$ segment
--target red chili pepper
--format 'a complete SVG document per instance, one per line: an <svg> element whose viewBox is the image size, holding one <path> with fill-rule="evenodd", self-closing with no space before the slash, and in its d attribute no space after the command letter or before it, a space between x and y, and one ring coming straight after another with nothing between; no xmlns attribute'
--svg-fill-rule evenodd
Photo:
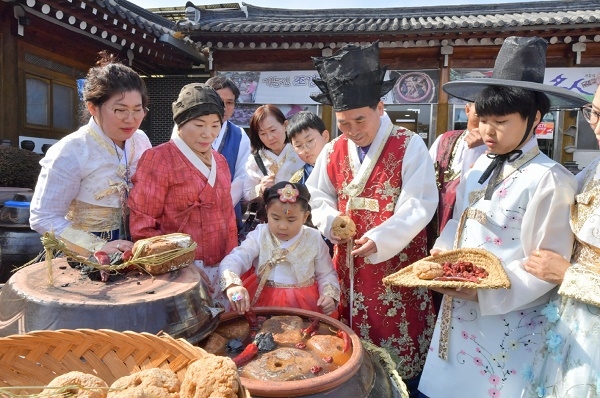
<svg viewBox="0 0 600 398"><path fill-rule="evenodd" d="M312 367L311 366L310 372L311 370L311 373L316 375L317 374L322 370L322 367L317 365L316 365Z"/></svg>
<svg viewBox="0 0 600 398"><path fill-rule="evenodd" d="M306 348L306 344L300 342L296 344L295 347L299 349L304 349Z"/></svg>
<svg viewBox="0 0 600 398"><path fill-rule="evenodd" d="M315 335L318 329L319 325L320 322L318 318L314 318L311 323L308 327L301 330L303 337L306 337L310 335L311 337Z"/></svg>
<svg viewBox="0 0 600 398"><path fill-rule="evenodd" d="M342 330L338 330L336 334L337 336L338 337L342 339L344 343L343 350L344 353L348 351L352 345L350 335L349 337L348 333Z"/></svg>
<svg viewBox="0 0 600 398"><path fill-rule="evenodd" d="M329 356L327 357L325 357L321 358L323 362L330 363L334 362L333 361L333 357Z"/></svg>
<svg viewBox="0 0 600 398"><path fill-rule="evenodd" d="M132 251L130 250L126 250L128 251L123 252L122 257L123 262L126 262L130 260L133 255Z"/></svg>
<svg viewBox="0 0 600 398"><path fill-rule="evenodd" d="M257 355L258 351L258 347L255 343L251 343L246 346L246 348L242 352L232 359L236 365L238 367L239 367L247 363L251 360Z"/></svg>
<svg viewBox="0 0 600 398"><path fill-rule="evenodd" d="M253 310L247 310L244 315L249 324L249 325L251 329L255 329L259 327L258 320L257 316Z"/></svg>
<svg viewBox="0 0 600 398"><path fill-rule="evenodd" d="M103 265L110 265L110 259L107 253L103 251L98 251L94 253L94 256L98 263L98 264Z"/></svg>

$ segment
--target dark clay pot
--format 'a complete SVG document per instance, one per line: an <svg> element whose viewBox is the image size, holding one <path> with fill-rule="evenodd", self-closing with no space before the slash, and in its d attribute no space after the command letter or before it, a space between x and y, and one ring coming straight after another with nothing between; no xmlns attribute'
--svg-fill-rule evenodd
<svg viewBox="0 0 600 398"><path fill-rule="evenodd" d="M218 325L219 315L213 316L211 299L196 268L191 266L153 277L141 272L129 272L121 279L109 283L93 281L81 275L80 271L69 266L65 258L56 258L51 261L51 280L47 264L43 262L33 264L18 271L9 279L0 292L0 336L25 333L36 330L78 329L82 328L155 333L164 332L175 338L185 338L191 343L198 342L212 332Z"/></svg>
<svg viewBox="0 0 600 398"><path fill-rule="evenodd" d="M22 149L32 151L35 149L35 145L34 141L28 140L23 140L20 145Z"/></svg>
<svg viewBox="0 0 600 398"><path fill-rule="evenodd" d="M348 326L326 315L312 311L294 308L272 307L258 307L253 309L257 315L271 316L278 315L296 315L305 319L312 318L318 318L321 322L331 326L335 330L344 330L351 338L353 351L349 360L341 367L324 375L304 380L290 381L271 381L257 380L240 377L242 385L249 390L253 398L270 397L291 397L320 398L330 397L353 398L384 398L399 397L398 393L388 377L387 372L379 362L373 359L369 353L363 348L359 338ZM236 312L229 312L221 315L221 323L240 317Z"/></svg>
<svg viewBox="0 0 600 398"><path fill-rule="evenodd" d="M42 153L45 155L48 150L52 145L53 144L43 144L41 148Z"/></svg>
<svg viewBox="0 0 600 398"><path fill-rule="evenodd" d="M0 283L4 283L12 276L15 269L20 267L36 257L43 248L40 238L40 234L30 229L28 224L26 225L10 225L0 226Z"/></svg>

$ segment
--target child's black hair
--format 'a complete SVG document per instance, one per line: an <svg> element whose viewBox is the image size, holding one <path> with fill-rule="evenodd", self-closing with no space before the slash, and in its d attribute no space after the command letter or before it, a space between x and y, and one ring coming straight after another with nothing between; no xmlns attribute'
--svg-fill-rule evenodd
<svg viewBox="0 0 600 398"><path fill-rule="evenodd" d="M310 198L310 194L308 190L305 185L296 183L292 183L287 181L282 181L277 183L270 188L265 190L263 194L263 199L266 207L270 202L276 199L279 200L281 195L278 192L278 190L282 189L287 185L291 186L298 191L298 195L295 202L301 205L304 211L310 210L309 202Z"/></svg>
<svg viewBox="0 0 600 398"><path fill-rule="evenodd" d="M266 208L274 200L280 200L281 194L277 191L284 188L288 184L292 186L293 188L298 190L298 195L294 203L299 204L304 212L310 212L311 208L309 204L310 198L310 193L305 185L297 183L293 183L286 181L281 181L270 188L265 190L263 194L263 198ZM315 228L312 222L311 214L310 213L304 225Z"/></svg>
<svg viewBox="0 0 600 398"><path fill-rule="evenodd" d="M300 111L292 116L288 121L287 132L289 140L304 131L312 128L318 131L322 135L326 129L325 125L323 121L319 116L312 112L308 111Z"/></svg>
<svg viewBox="0 0 600 398"><path fill-rule="evenodd" d="M475 106L476 112L479 117L483 117L495 115L502 116L514 113L519 113L523 119L527 119L532 113L534 116L537 110L541 113L540 121L550 109L550 101L546 94L517 87L499 86L490 86L480 92L475 101Z"/></svg>

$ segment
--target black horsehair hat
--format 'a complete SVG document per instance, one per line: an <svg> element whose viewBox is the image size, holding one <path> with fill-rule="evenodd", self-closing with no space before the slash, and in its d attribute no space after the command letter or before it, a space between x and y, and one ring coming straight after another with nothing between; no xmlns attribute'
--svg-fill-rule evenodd
<svg viewBox="0 0 600 398"><path fill-rule="evenodd" d="M332 105L335 111L342 111L370 106L378 103L393 87L399 75L395 73L390 74L390 80L383 81L388 67L379 67L379 52L378 41L364 46L350 44L346 45L330 57L313 57L314 64L320 77L312 79L322 93L309 95L314 101L327 105Z"/></svg>
<svg viewBox="0 0 600 398"><path fill-rule="evenodd" d="M563 88L548 85L543 83L546 65L546 57L547 43L544 39L537 37L519 37L513 36L505 39L497 56L491 78L468 79L449 82L443 85L443 90L450 95L469 102L474 102L480 92L490 86L505 86L518 87L523 89L541 92L547 95L550 100L552 109L565 108L579 108L590 102L576 93Z"/></svg>

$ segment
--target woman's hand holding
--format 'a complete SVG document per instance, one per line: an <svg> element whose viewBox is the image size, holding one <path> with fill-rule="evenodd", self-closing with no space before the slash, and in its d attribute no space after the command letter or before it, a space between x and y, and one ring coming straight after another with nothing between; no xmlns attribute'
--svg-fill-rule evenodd
<svg viewBox="0 0 600 398"><path fill-rule="evenodd" d="M533 251L523 266L525 270L536 277L549 283L558 284L562 283L566 271L571 264L560 255L552 251L548 250L539 249Z"/></svg>
<svg viewBox="0 0 600 398"><path fill-rule="evenodd" d="M109 254L120 252L124 252L133 249L133 242L125 240L114 240L107 243L99 250Z"/></svg>
<svg viewBox="0 0 600 398"><path fill-rule="evenodd" d="M260 191L261 195L269 188L273 186L275 183L275 176L273 175L268 175L270 176L265 176L261 178L260 185Z"/></svg>

